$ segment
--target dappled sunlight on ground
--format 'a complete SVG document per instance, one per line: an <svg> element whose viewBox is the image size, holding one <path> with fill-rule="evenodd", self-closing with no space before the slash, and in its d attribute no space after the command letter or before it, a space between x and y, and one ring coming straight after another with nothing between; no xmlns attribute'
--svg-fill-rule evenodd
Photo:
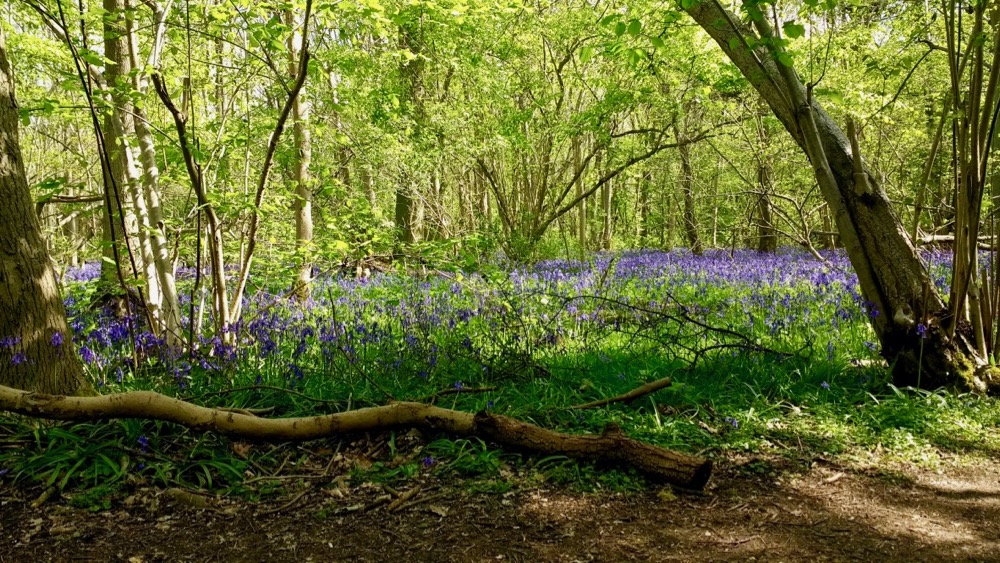
<svg viewBox="0 0 1000 563"><path fill-rule="evenodd" d="M104 560L154 561L217 556L232 560L305 561L753 561L923 561L1000 559L1000 540L995 527L1000 517L1000 464L991 459L964 466L942 464L940 472L909 468L870 470L837 466L821 460L808 472L747 473L760 459L738 466L725 461L704 495L673 495L654 488L642 493L579 493L546 485L525 487L501 494L464 494L462 481L454 483L402 512L390 512L373 500L384 492L370 486L346 491L343 497L324 493L321 486L302 498L292 511L269 513L281 500L255 505L218 498L215 510L199 510L173 503L153 490L138 491L135 497L154 499L96 514L70 508L56 500L35 511L29 505L33 495L0 487L0 557L37 561L80 557Z"/></svg>

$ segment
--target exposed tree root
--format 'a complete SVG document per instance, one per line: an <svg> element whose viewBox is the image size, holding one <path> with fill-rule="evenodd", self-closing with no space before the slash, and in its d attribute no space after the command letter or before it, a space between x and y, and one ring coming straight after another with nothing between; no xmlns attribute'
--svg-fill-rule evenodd
<svg viewBox="0 0 1000 563"><path fill-rule="evenodd" d="M474 414L418 403L402 402L321 416L275 419L262 418L230 411L199 406L153 392L141 391L92 397L55 396L28 392L0 386L0 410L36 417L66 420L101 420L128 418L169 421L199 431L212 431L239 438L269 441L302 441L323 438L345 433L385 430L403 427L414 427L439 431L459 436L476 436L493 441L502 446L633 466L668 483L690 489L703 489L711 474L712 464L710 460L678 453L633 440L613 427L600 435L573 435L551 431L507 417L486 412Z"/></svg>

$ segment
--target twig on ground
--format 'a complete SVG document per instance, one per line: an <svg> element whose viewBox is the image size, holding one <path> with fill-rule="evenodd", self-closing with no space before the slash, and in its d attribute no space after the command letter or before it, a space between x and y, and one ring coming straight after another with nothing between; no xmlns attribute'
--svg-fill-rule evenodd
<svg viewBox="0 0 1000 563"><path fill-rule="evenodd" d="M293 506L307 493L312 489L312 485L310 484L289 501L280 507L259 513L258 516L265 516L285 511Z"/></svg>
<svg viewBox="0 0 1000 563"><path fill-rule="evenodd" d="M409 509L420 504L432 501L437 500L446 496L446 493L438 493L426 496L418 498L399 507L398 511L404 511Z"/></svg>
<svg viewBox="0 0 1000 563"><path fill-rule="evenodd" d="M629 403L641 397L655 392L659 390L670 386L673 382L669 376L643 385L632 390L624 394L609 398L572 406L571 409L588 409L595 408L619 402Z"/></svg>
<svg viewBox="0 0 1000 563"><path fill-rule="evenodd" d="M396 512L400 510L404 504L417 495L422 489L421 485L416 485L400 495L395 500L391 502L387 508L387 512Z"/></svg>

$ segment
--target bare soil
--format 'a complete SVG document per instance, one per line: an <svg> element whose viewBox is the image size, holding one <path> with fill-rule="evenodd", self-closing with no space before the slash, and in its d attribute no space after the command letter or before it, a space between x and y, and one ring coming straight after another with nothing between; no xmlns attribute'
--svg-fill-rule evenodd
<svg viewBox="0 0 1000 563"><path fill-rule="evenodd" d="M0 561L454 561L458 562L513 561L1000 561L1000 463L994 459L930 470L913 468L874 471L851 469L820 460L807 470L777 471L770 460L725 460L704 494L673 493L670 489L653 489L640 493L581 493L544 484L521 484L503 494L465 492L472 482L459 479L443 481L429 475L416 478L397 489L369 483L351 487L344 479L304 480L280 498L260 503L203 497L176 490L141 488L108 511L96 512L74 508L58 497L35 509L30 505L40 492L0 484Z"/></svg>

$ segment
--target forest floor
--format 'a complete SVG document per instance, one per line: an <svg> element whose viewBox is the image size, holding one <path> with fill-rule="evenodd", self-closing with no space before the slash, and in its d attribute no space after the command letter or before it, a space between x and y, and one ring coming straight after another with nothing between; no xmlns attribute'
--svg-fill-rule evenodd
<svg viewBox="0 0 1000 563"><path fill-rule="evenodd" d="M720 561L1000 561L1000 460L993 458L942 462L935 470L899 464L889 469L867 469L817 457L804 464L783 459L730 456L721 459L705 494L678 493L652 486L641 492L586 493L548 483L518 483L505 492L474 492L482 483L459 477L418 476L394 487L370 482L351 484L345 479L301 479L302 486L265 502L211 498L141 485L110 509L92 513L56 497L35 510L31 505L41 491L0 484L0 562L15 561L463 561Z"/></svg>

